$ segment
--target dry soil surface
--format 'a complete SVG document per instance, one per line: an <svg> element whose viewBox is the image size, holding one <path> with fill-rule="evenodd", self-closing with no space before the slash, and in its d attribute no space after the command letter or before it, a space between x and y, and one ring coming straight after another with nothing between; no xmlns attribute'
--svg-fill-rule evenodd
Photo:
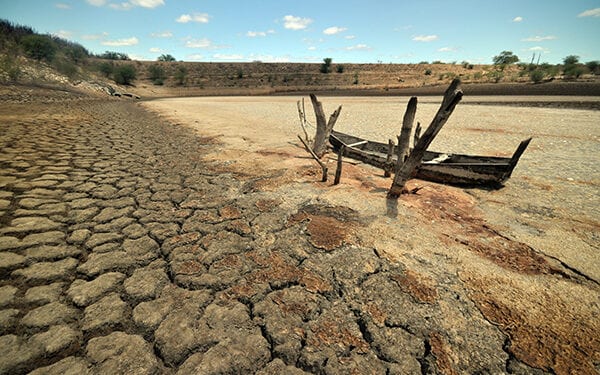
<svg viewBox="0 0 600 375"><path fill-rule="evenodd" d="M213 98L157 101L139 104L126 100L91 99L74 94L37 90L17 94L0 90L0 354L0 373L171 373L186 374L249 373L401 374L516 373L595 373L600 363L600 308L598 264L598 111L461 105L433 146L447 151L510 154L520 139L533 135L535 139L506 187L498 191L467 190L418 181L410 185L424 187L418 193L387 201L384 194L391 181L375 169L346 162L341 185L320 182L320 171L294 138L299 131L294 98ZM405 107L406 98L336 98L324 100L327 110L344 103L338 130L352 130L371 138L392 136ZM438 106L432 97L420 104L418 119L425 124Z"/></svg>

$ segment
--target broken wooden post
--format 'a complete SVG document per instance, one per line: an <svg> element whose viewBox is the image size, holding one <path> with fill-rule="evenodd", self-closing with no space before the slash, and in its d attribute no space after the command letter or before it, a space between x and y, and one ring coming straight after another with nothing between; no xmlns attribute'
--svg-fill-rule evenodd
<svg viewBox="0 0 600 375"><path fill-rule="evenodd" d="M391 175L391 167L393 159L394 146L395 146L393 139L389 139L388 142L388 146L386 162L386 167L384 171L384 177L390 177Z"/></svg>
<svg viewBox="0 0 600 375"><path fill-rule="evenodd" d="M304 102L304 98L302 98L302 100L297 101L297 105L300 122L301 127L305 135L305 140L310 143L310 139L308 133L306 129L306 116Z"/></svg>
<svg viewBox="0 0 600 375"><path fill-rule="evenodd" d="M341 176L342 170L342 166L343 162L342 158L344 151L345 146L343 145L339 148L338 153L337 166L334 181L334 185L336 185L340 183Z"/></svg>
<svg viewBox="0 0 600 375"><path fill-rule="evenodd" d="M417 125L415 129L413 143L413 147L417 144L420 137L421 131L421 126L420 122L417 122Z"/></svg>
<svg viewBox="0 0 600 375"><path fill-rule="evenodd" d="M319 158L310 148L306 142L304 141L300 135L298 135L298 137L304 146L307 151L317 162L320 166L322 170L322 182L326 182L327 181L328 169L327 167Z"/></svg>
<svg viewBox="0 0 600 375"><path fill-rule="evenodd" d="M456 106L461 100L463 93L460 87L460 79L455 79L446 91L444 95L443 101L439 109L431 123L414 147L412 151L395 176L392 184L388 193L388 197L395 198L401 194L407 181L412 177L413 173L421 161L425 152L448 119Z"/></svg>
<svg viewBox="0 0 600 375"><path fill-rule="evenodd" d="M321 102L319 102L314 94L310 94L311 101L315 112L316 120L316 133L313 144L312 150L318 157L322 157L326 152L329 136L341 112L342 106L338 106L338 110L334 111L327 122L325 116Z"/></svg>
<svg viewBox="0 0 600 375"><path fill-rule="evenodd" d="M398 137L398 148L397 152L398 158L395 171L397 173L407 157L409 152L410 142L410 137L415 116L416 112L417 104L417 97L411 97L408 103L406 111L403 120L401 131Z"/></svg>

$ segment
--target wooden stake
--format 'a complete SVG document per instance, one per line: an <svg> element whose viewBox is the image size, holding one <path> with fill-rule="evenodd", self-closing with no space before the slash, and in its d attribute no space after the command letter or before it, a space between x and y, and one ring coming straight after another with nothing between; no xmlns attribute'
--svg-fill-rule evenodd
<svg viewBox="0 0 600 375"><path fill-rule="evenodd" d="M312 149L315 154L321 157L325 154L327 147L329 136L342 110L342 106L339 106L337 110L332 113L328 122L326 122L325 115L323 110L322 103L318 101L316 95L310 94L311 101L315 112L316 120L316 133Z"/></svg>
<svg viewBox="0 0 600 375"><path fill-rule="evenodd" d="M306 142L304 141L300 135L297 135L300 140L309 154L315 159L320 166L322 170L322 182L326 182L327 180L328 168L310 148Z"/></svg>
<svg viewBox="0 0 600 375"><path fill-rule="evenodd" d="M413 147L417 144L421 134L421 126L420 122L417 122L417 124L414 135L413 143Z"/></svg>
<svg viewBox="0 0 600 375"><path fill-rule="evenodd" d="M393 198L397 198L403 191L405 184L412 176L415 170L421 161L424 154L427 149L448 119L464 94L460 88L460 79L455 79L446 91L441 105L432 122L423 135L419 140L405 162L395 176L392 184L388 193L388 197Z"/></svg>
<svg viewBox="0 0 600 375"><path fill-rule="evenodd" d="M393 158L394 148L394 142L391 138L388 141L388 149L386 163L387 167L384 171L384 177L390 177L391 175L391 166Z"/></svg>
<svg viewBox="0 0 600 375"><path fill-rule="evenodd" d="M306 122L306 116L304 110L304 98L302 98L302 107L300 101L301 100L297 101L298 112L300 120L300 124L305 135L305 138L307 142L311 142L307 131L305 126Z"/></svg>
<svg viewBox="0 0 600 375"><path fill-rule="evenodd" d="M401 131L398 137L398 148L397 152L398 158L396 168L396 173L399 171L401 166L404 162L409 153L410 141L410 137L415 116L416 112L417 104L417 97L411 97L408 103L406 111L403 120Z"/></svg>
<svg viewBox="0 0 600 375"><path fill-rule="evenodd" d="M338 151L337 166L334 181L334 185L336 185L340 183L341 176L342 170L342 165L343 163L342 158L344 151L345 146L342 145L339 149Z"/></svg>

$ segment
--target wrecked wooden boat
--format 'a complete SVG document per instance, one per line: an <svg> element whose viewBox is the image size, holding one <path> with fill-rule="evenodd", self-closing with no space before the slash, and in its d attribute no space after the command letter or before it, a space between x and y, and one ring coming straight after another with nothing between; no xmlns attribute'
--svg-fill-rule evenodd
<svg viewBox="0 0 600 375"><path fill-rule="evenodd" d="M477 186L489 188L499 188L510 177L520 158L530 143L531 137L521 142L511 157L476 156L470 155L454 154L426 151L420 163L413 173L413 177L424 180L440 183L461 186ZM337 153L343 145L343 156L354 159L387 171L393 171L397 161L397 146L393 146L393 150L388 144L366 140L355 136L336 131L332 131L329 138L330 143Z"/></svg>

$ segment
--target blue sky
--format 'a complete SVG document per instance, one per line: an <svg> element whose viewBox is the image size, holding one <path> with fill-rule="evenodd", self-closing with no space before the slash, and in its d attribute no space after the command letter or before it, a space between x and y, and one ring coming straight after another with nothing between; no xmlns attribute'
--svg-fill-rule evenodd
<svg viewBox="0 0 600 375"><path fill-rule="evenodd" d="M384 62L405 63L428 61L491 63L492 57L504 50L510 50L524 61L530 61L534 53L541 54L541 62L559 63L566 55L578 55L583 62L600 59L600 0L507 0L501 1L447 0L367 0L126 0L0 0L0 18L32 27L39 32L54 34L80 43L96 54L108 50L126 53L134 59L155 60L161 54L170 54L180 61L208 61L319 62L325 57L331 57L335 62L366 63Z"/></svg>

